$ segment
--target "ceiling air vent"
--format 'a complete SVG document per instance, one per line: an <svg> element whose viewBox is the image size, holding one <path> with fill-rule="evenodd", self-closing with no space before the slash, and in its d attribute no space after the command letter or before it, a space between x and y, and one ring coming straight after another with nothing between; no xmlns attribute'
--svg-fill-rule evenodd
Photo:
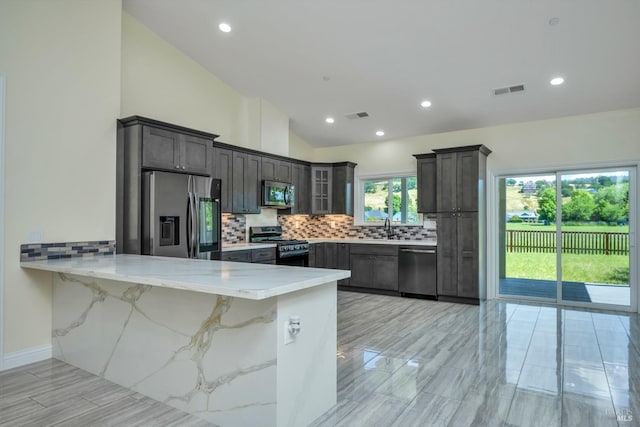
<svg viewBox="0 0 640 427"><path fill-rule="evenodd" d="M356 112L358 113L354 113L346 114L345 117L350 120L362 119L363 118L369 117L369 114L366 112Z"/></svg>
<svg viewBox="0 0 640 427"><path fill-rule="evenodd" d="M507 87L493 89L493 94L497 96L498 95L502 95L510 93L519 92L524 91L525 89L524 84L518 84L520 85L516 85Z"/></svg>

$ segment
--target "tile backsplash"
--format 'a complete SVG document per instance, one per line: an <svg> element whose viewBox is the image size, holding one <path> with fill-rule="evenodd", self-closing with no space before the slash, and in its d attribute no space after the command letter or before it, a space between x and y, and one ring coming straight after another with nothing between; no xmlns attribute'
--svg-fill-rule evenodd
<svg viewBox="0 0 640 427"><path fill-rule="evenodd" d="M52 243L43 243L23 244L20 248L20 261L23 262L44 260L51 259L62 259L111 255L115 254L115 241L96 241L74 242Z"/></svg>
<svg viewBox="0 0 640 427"><path fill-rule="evenodd" d="M339 238L362 239L386 239L386 232L382 226L353 226L353 217L345 215L325 215L321 216L307 215L279 215L271 219L283 228L283 238L288 239ZM247 220L244 215L222 214L222 242L228 244L246 242L248 237ZM399 240L422 240L430 238L436 238L436 229L428 229L418 226L392 226L393 233Z"/></svg>
<svg viewBox="0 0 640 427"><path fill-rule="evenodd" d="M353 217L345 215L326 215L322 216L302 215L282 215L278 217L278 224L282 226L283 230L283 238L291 239L332 238L337 239L341 238L360 239L386 239L387 236L383 226L357 226L353 224ZM400 240L421 240L429 238L435 238L436 234L435 230L428 230L422 227L416 226L393 226L392 230L395 236Z"/></svg>
<svg viewBox="0 0 640 427"><path fill-rule="evenodd" d="M222 227L221 234L223 243L231 244L236 243L243 243L247 241L246 220L245 215L227 214L222 214Z"/></svg>

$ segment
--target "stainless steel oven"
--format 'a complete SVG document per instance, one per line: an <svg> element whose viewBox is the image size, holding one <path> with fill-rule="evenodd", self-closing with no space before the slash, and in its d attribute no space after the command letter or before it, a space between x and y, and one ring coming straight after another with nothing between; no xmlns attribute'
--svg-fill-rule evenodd
<svg viewBox="0 0 640 427"><path fill-rule="evenodd" d="M250 242L255 243L276 243L276 264L281 265L309 267L309 243L304 240L284 240L282 237L282 226L264 226L262 227L250 227Z"/></svg>

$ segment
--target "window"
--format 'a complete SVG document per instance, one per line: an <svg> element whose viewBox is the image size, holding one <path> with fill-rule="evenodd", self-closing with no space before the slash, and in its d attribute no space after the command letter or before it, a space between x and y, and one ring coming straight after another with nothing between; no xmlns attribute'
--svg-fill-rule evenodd
<svg viewBox="0 0 640 427"><path fill-rule="evenodd" d="M373 178L368 178L361 181L362 224L367 224L378 223L383 221L388 218L393 224L419 224L419 216L417 210L417 180L415 176L407 176L409 177Z"/></svg>

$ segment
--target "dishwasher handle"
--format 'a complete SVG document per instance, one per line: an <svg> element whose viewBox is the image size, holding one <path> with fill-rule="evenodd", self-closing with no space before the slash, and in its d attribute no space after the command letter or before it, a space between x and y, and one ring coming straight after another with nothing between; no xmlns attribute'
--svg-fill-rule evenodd
<svg viewBox="0 0 640 427"><path fill-rule="evenodd" d="M425 250L413 249L400 249L400 252L411 253L417 253L432 254L436 254L436 250L434 249Z"/></svg>

